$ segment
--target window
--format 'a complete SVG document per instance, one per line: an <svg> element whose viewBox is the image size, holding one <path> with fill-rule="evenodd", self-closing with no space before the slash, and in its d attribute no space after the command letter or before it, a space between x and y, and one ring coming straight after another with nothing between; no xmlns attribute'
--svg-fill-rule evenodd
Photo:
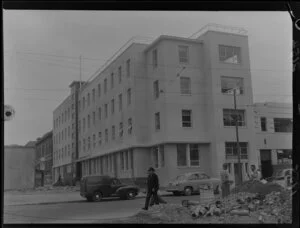
<svg viewBox="0 0 300 228"><path fill-rule="evenodd" d="M104 92L106 95L107 91L107 79L105 79L104 82Z"/></svg>
<svg viewBox="0 0 300 228"><path fill-rule="evenodd" d="M292 132L292 123L293 123L292 119L288 118L274 118L274 124L275 132Z"/></svg>
<svg viewBox="0 0 300 228"><path fill-rule="evenodd" d="M292 150L290 149L285 149L283 150L276 150L277 154L277 164L292 164Z"/></svg>
<svg viewBox="0 0 300 228"><path fill-rule="evenodd" d="M237 147L237 143L235 142L225 142L225 150L226 158L228 159L233 158L237 158L238 154ZM246 142L240 142L239 145L240 145L240 149L241 159L247 159L248 157L248 143Z"/></svg>
<svg viewBox="0 0 300 228"><path fill-rule="evenodd" d="M190 144L190 165L193 166L198 166L200 165L199 156L200 158L199 153L198 144Z"/></svg>
<svg viewBox="0 0 300 228"><path fill-rule="evenodd" d="M177 166L187 166L187 155L186 157L187 151L187 145L185 144L177 144Z"/></svg>
<svg viewBox="0 0 300 228"><path fill-rule="evenodd" d="M263 131L267 131L267 124L266 117L262 117L260 118L261 122L261 130Z"/></svg>
<svg viewBox="0 0 300 228"><path fill-rule="evenodd" d="M99 147L102 143L102 133L100 132L98 132L98 139Z"/></svg>
<svg viewBox="0 0 300 228"><path fill-rule="evenodd" d="M124 170L124 152L121 152L120 154L121 166L121 170Z"/></svg>
<svg viewBox="0 0 300 228"><path fill-rule="evenodd" d="M158 80L157 80L153 82L153 89L154 99L157 99L159 96L159 84Z"/></svg>
<svg viewBox="0 0 300 228"><path fill-rule="evenodd" d="M131 169L133 169L134 165L134 159L133 150L132 149L128 150L130 151L130 159L131 163L130 161L131 165Z"/></svg>
<svg viewBox="0 0 300 228"><path fill-rule="evenodd" d="M128 89L127 92L127 105L129 106L131 103L131 89Z"/></svg>
<svg viewBox="0 0 300 228"><path fill-rule="evenodd" d="M102 96L101 95L101 84L99 82L98 87L98 97Z"/></svg>
<svg viewBox="0 0 300 228"><path fill-rule="evenodd" d="M92 92L92 100L94 104L95 102L95 89L93 89Z"/></svg>
<svg viewBox="0 0 300 228"><path fill-rule="evenodd" d="M93 134L93 148L97 147L96 146L96 136L97 135Z"/></svg>
<svg viewBox="0 0 300 228"><path fill-rule="evenodd" d="M191 118L192 111L190 110L182 110L182 127L192 127L192 118L191 120L192 116Z"/></svg>
<svg viewBox="0 0 300 228"><path fill-rule="evenodd" d="M121 65L118 69L118 73L119 83L120 85L122 81L122 68Z"/></svg>
<svg viewBox="0 0 300 228"><path fill-rule="evenodd" d="M83 132L85 132L86 122L84 117L83 120Z"/></svg>
<svg viewBox="0 0 300 228"><path fill-rule="evenodd" d="M101 107L99 107L98 110L98 119L101 120L101 113L102 115L101 111Z"/></svg>
<svg viewBox="0 0 300 228"><path fill-rule="evenodd" d="M156 146L152 148L152 163L155 168L165 167L164 166L164 146L162 145L160 146Z"/></svg>
<svg viewBox="0 0 300 228"><path fill-rule="evenodd" d="M129 150L125 151L125 163L126 169L127 171L129 167L128 162L129 162L128 155L128 151Z"/></svg>
<svg viewBox="0 0 300 228"><path fill-rule="evenodd" d="M115 88L114 87L114 73L111 73L111 89Z"/></svg>
<svg viewBox="0 0 300 228"><path fill-rule="evenodd" d="M114 99L112 99L111 102L111 113L114 114Z"/></svg>
<svg viewBox="0 0 300 228"><path fill-rule="evenodd" d="M70 138L70 125L68 128L68 135Z"/></svg>
<svg viewBox="0 0 300 228"><path fill-rule="evenodd" d="M123 110L122 109L122 94L119 94L119 111Z"/></svg>
<svg viewBox="0 0 300 228"><path fill-rule="evenodd" d="M89 108L90 104L90 93L88 93L87 96L87 105Z"/></svg>
<svg viewBox="0 0 300 228"><path fill-rule="evenodd" d="M242 94L244 93L243 84L243 78L233 77L228 77L222 76L221 79L221 92L224 94L233 94L233 90L231 90L235 88L236 94Z"/></svg>
<svg viewBox="0 0 300 228"><path fill-rule="evenodd" d="M113 124L112 129L112 140L115 140L115 126Z"/></svg>
<svg viewBox="0 0 300 228"><path fill-rule="evenodd" d="M200 166L200 154L199 145L197 144L177 144L177 165L180 166Z"/></svg>
<svg viewBox="0 0 300 228"><path fill-rule="evenodd" d="M189 61L189 59L188 46L180 46L178 47L179 55L179 63L188 63Z"/></svg>
<svg viewBox="0 0 300 228"><path fill-rule="evenodd" d="M191 95L191 79L187 77L180 77L180 86L181 94L184 95Z"/></svg>
<svg viewBox="0 0 300 228"><path fill-rule="evenodd" d="M236 123L235 122L237 119L238 126L245 126L245 110L241 110L227 109L223 109L223 116L224 126L235 126Z"/></svg>
<svg viewBox="0 0 300 228"><path fill-rule="evenodd" d="M109 117L108 116L108 104L105 104L105 118Z"/></svg>
<svg viewBox="0 0 300 228"><path fill-rule="evenodd" d="M120 122L119 127L119 137L122 138L123 136L123 124L124 123Z"/></svg>
<svg viewBox="0 0 300 228"><path fill-rule="evenodd" d="M160 130L160 113L158 112L156 113L155 114L155 130Z"/></svg>
<svg viewBox="0 0 300 228"><path fill-rule="evenodd" d="M108 140L108 129L105 129L105 141L107 144Z"/></svg>
<svg viewBox="0 0 300 228"><path fill-rule="evenodd" d="M78 104L78 112L80 112L81 108L81 104L79 99Z"/></svg>
<svg viewBox="0 0 300 228"><path fill-rule="evenodd" d="M85 97L83 97L82 106L83 111L85 108Z"/></svg>
<svg viewBox="0 0 300 228"><path fill-rule="evenodd" d="M64 121L64 113L62 113L62 124Z"/></svg>
<svg viewBox="0 0 300 228"><path fill-rule="evenodd" d="M226 63L239 64L241 61L240 51L240 47L236 47L230 46L219 45L219 60L222 62Z"/></svg>
<svg viewBox="0 0 300 228"><path fill-rule="evenodd" d="M88 115L88 121L87 119L88 123L87 121L88 128L90 128L90 115Z"/></svg>
<svg viewBox="0 0 300 228"><path fill-rule="evenodd" d="M68 145L68 156L70 156L70 145Z"/></svg>
<svg viewBox="0 0 300 228"><path fill-rule="evenodd" d="M88 138L88 150L90 150L91 146L91 140L89 136Z"/></svg>
<svg viewBox="0 0 300 228"><path fill-rule="evenodd" d="M94 110L93 112L93 125L95 125L96 121L96 114Z"/></svg>
<svg viewBox="0 0 300 228"><path fill-rule="evenodd" d="M129 118L128 121L128 134L131 135L132 131L132 118Z"/></svg>
<svg viewBox="0 0 300 228"><path fill-rule="evenodd" d="M130 77L130 60L129 58L126 62L126 67L127 77Z"/></svg>
<svg viewBox="0 0 300 228"><path fill-rule="evenodd" d="M152 58L153 68L156 68L158 64L158 62L157 57L158 59L157 53L157 49L153 50L152 54Z"/></svg>

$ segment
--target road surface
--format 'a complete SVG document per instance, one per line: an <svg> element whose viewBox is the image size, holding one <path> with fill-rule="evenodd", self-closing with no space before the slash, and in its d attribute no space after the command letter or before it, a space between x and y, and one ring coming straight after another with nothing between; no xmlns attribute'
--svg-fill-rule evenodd
<svg viewBox="0 0 300 228"><path fill-rule="evenodd" d="M133 215L140 211L143 206L144 206L145 198L137 198L133 200L121 200L118 198L110 198L104 199L100 202L87 202L86 200L78 198L80 199L77 201L66 203L60 203L41 205L30 205L8 206L4 206L4 224L19 223L91 223L101 223L101 220L108 219L128 217ZM186 199L191 200L199 200L200 195L194 195L192 196L164 196L163 198L169 203L176 203L181 204L181 201Z"/></svg>

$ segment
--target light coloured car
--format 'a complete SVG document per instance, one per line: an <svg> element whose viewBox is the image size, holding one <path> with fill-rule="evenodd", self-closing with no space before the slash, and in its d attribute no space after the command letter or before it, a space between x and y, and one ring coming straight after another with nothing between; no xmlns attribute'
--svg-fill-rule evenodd
<svg viewBox="0 0 300 228"><path fill-rule="evenodd" d="M291 187L292 183L292 168L288 168L286 169L282 169L277 171L273 177L273 182L274 182L280 185L285 188L287 188Z"/></svg>
<svg viewBox="0 0 300 228"><path fill-rule="evenodd" d="M182 174L178 176L168 184L166 191L171 192L175 195L181 195L183 194L187 196L191 195L193 193L198 193L200 192L200 188L212 186L215 194L219 192L221 184L221 183L220 179L215 178L211 178L210 176L205 173L201 172L191 172L183 174Z"/></svg>

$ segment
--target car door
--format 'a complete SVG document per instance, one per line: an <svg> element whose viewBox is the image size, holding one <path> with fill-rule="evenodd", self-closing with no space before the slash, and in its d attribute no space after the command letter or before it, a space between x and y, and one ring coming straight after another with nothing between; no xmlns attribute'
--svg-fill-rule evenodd
<svg viewBox="0 0 300 228"><path fill-rule="evenodd" d="M112 178L111 180L110 187L111 195L115 195L118 188L120 188L122 185L119 179L115 178Z"/></svg>
<svg viewBox="0 0 300 228"><path fill-rule="evenodd" d="M198 186L199 178L199 174L197 173L193 173L195 174L191 174L187 179L187 184L185 184L192 187L194 191L198 191L199 189L199 184Z"/></svg>

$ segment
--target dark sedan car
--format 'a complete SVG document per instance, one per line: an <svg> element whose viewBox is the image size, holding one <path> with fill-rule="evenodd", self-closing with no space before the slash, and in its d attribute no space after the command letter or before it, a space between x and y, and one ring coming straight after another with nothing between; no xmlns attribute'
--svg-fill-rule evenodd
<svg viewBox="0 0 300 228"><path fill-rule="evenodd" d="M118 179L107 176L86 176L88 177L83 177L80 184L80 195L90 201L98 202L99 200L100 202L103 197L119 197L122 199L134 199L139 192L139 188L137 186L124 184Z"/></svg>

